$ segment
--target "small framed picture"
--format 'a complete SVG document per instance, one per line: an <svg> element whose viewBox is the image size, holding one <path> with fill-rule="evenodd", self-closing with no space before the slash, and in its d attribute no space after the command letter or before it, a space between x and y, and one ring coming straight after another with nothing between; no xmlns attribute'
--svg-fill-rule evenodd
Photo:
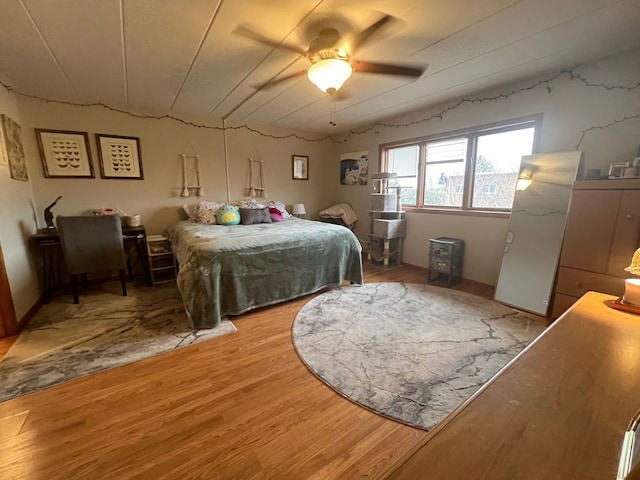
<svg viewBox="0 0 640 480"><path fill-rule="evenodd" d="M292 155L292 178L296 180L308 180L308 162L309 156Z"/></svg>
<svg viewBox="0 0 640 480"><path fill-rule="evenodd" d="M610 165L609 172L609 176L612 177L621 177L623 176L624 170L628 165L627 163L611 163Z"/></svg>
<svg viewBox="0 0 640 480"><path fill-rule="evenodd" d="M88 134L85 132L58 130L35 129L45 178L94 178L95 176L88 145Z"/></svg>
<svg viewBox="0 0 640 480"><path fill-rule="evenodd" d="M141 156L140 141L138 137L121 136L105 134L96 134L99 154L101 174L102 178L109 179L143 179L143 172Z"/></svg>

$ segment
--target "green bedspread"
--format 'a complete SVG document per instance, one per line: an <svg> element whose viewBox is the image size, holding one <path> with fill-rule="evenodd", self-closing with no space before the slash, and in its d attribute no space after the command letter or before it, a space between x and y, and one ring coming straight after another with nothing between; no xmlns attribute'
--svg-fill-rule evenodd
<svg viewBox="0 0 640 480"><path fill-rule="evenodd" d="M339 285L345 280L360 284L363 280L361 250L360 243L350 230L341 226L293 218L282 222L231 226L203 225L187 221L180 222L171 230L170 239L180 267L177 282L190 322L194 328L211 328L219 324L223 316L239 314L255 308L277 303L315 292L327 286Z"/></svg>

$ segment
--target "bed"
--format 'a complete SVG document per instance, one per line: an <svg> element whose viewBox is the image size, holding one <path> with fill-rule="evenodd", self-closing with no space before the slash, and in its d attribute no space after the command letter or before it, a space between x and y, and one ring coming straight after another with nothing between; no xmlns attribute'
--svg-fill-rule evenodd
<svg viewBox="0 0 640 480"><path fill-rule="evenodd" d="M194 328L211 328L217 326L224 315L237 315L253 309L285 301L315 292L329 286L339 285L346 281L359 284L363 282L361 246L354 234L343 226L293 218L286 221L251 225L204 225L184 220L172 228L169 235L179 266L177 282L189 320Z"/></svg>

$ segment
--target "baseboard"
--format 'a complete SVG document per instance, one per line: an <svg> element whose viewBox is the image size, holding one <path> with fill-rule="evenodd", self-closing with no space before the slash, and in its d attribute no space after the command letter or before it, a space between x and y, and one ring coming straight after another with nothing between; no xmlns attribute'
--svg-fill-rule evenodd
<svg viewBox="0 0 640 480"><path fill-rule="evenodd" d="M18 335L25 328L34 317L40 309L44 303L44 296L40 296L33 305L18 322Z"/></svg>

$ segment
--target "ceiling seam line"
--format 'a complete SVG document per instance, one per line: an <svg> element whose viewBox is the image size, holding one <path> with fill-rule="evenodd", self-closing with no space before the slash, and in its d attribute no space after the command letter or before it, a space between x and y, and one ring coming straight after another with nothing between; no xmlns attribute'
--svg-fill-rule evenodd
<svg viewBox="0 0 640 480"><path fill-rule="evenodd" d="M607 7L599 7L584 14L567 20L531 34L525 37L507 43L488 51L464 60L432 73L429 73L415 81L421 81L448 70L456 67L469 61L475 60L484 56L513 45L521 41L528 39L584 17ZM349 109L404 87L402 85L391 89L377 95L344 107L337 112ZM313 120L301 125L302 126L318 121L327 117L323 114L319 119ZM550 54L524 63L530 63L552 55ZM500 72L509 70L515 67L510 67L500 70ZM618 4L623 0L617 0L612 4ZM372 115L368 114L365 117ZM519 66L524 64L517 64ZM424 98L424 96L417 98ZM357 118L363 118L362 116Z"/></svg>
<svg viewBox="0 0 640 480"><path fill-rule="evenodd" d="M78 98L77 93L74 88L71 82L50 46L49 45L34 19L30 13L23 0L18 0L22 7L29 20L33 26L37 34L51 57L54 63L63 77L69 88L76 99Z"/></svg>
<svg viewBox="0 0 640 480"><path fill-rule="evenodd" d="M450 34L436 41L431 44L421 48L410 54L409 57L414 55L448 39L449 38L458 34L467 29L471 28L488 19L509 9L522 2L524 0L521 0L508 6L495 13L484 18L475 23ZM611 6L622 2L624 0L617 0L612 3L604 6L598 7L583 14L562 22L543 29L535 33L531 34L516 41L505 44L507 46L522 40L529 38L538 34L576 20L592 14L603 9L610 8Z"/></svg>
<svg viewBox="0 0 640 480"><path fill-rule="evenodd" d="M275 50L278 47L273 47L230 91L219 101L207 115L208 116L212 115L215 110L257 69ZM297 23L292 30L291 29L283 39L283 41L293 33L307 17L317 9L324 0L319 0ZM256 94L258 90L256 90L235 107L222 118L226 118L233 113ZM279 75L293 64L300 59L296 59L274 76L273 76L271 80L275 79Z"/></svg>
<svg viewBox="0 0 640 480"><path fill-rule="evenodd" d="M227 118L228 116L232 114L260 91L259 89L256 89L237 105L229 112L225 114L223 118ZM244 116L241 120L244 121L245 118L272 101L275 97L276 98L282 94L281 92L264 103L257 107L251 112ZM299 61L299 58L290 63L278 72L274 78L281 74L288 69L293 65ZM217 105L209 114L213 113L217 107ZM290 87L282 91L289 91Z"/></svg>
<svg viewBox="0 0 640 480"><path fill-rule="evenodd" d="M199 55L210 32L214 22L220 10L224 0L220 0L217 5L211 17L208 25L204 33L194 54L189 66L177 91L173 101L170 108L172 112L174 108L182 91Z"/></svg>
<svg viewBox="0 0 640 480"><path fill-rule="evenodd" d="M124 0L119 0L120 11L121 31L121 38L123 71L124 93L125 100L125 104L129 105L128 80L128 71L127 66L126 45L125 26L124 13Z"/></svg>
<svg viewBox="0 0 640 480"><path fill-rule="evenodd" d="M273 51L272 49L266 56L262 59L246 74L243 77L213 108L207 115L208 116L212 115L215 110L249 77L266 59ZM256 89L251 93L231 110L221 118L226 118L233 113L259 92L260 91ZM297 58L291 62L277 73L273 78L275 78L300 60Z"/></svg>
<svg viewBox="0 0 640 480"><path fill-rule="evenodd" d="M434 46L450 38L455 36L464 31L474 27L479 24L495 16L500 14L509 9L523 2L525 0L519 0L513 3L478 20L472 24L464 26L464 27L457 30L417 50L408 55L408 58L416 54Z"/></svg>
<svg viewBox="0 0 640 480"><path fill-rule="evenodd" d="M484 79L493 75L508 71L539 60L541 60L554 55L557 53L553 53L537 59L536 60L524 62L517 65L507 67L500 70L499 71L484 75L482 77L462 83L461 85L465 85L471 83ZM424 99L447 91L454 87L448 87L417 98L409 101L406 101L388 108L375 112L375 114L387 110L401 106L407 103L415 103L416 100ZM511 81L501 86L509 86L519 82L525 82L534 78L536 76L531 76L524 78ZM372 115L371 113L359 116L360 123L365 124L375 122L375 119L363 120ZM460 97L463 99L472 98L473 93ZM396 116L401 114L391 113L382 118L390 116ZM446 100L444 101L439 101L438 104L450 102ZM480 92L485 91L487 87L480 89ZM308 122L300 126L307 125L312 122Z"/></svg>

